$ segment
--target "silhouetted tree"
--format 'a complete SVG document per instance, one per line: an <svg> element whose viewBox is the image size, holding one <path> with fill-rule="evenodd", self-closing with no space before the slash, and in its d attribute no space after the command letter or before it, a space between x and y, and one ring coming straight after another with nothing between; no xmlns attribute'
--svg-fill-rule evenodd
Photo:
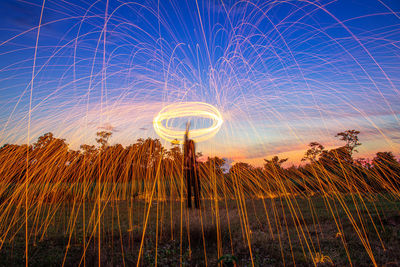
<svg viewBox="0 0 400 267"><path fill-rule="evenodd" d="M271 184L270 187L269 191L277 191L281 192L283 179L284 180L286 179L285 175L284 170L281 165L289 159L287 158L281 159L280 160L278 156L274 156L271 160L265 159L264 168L265 178L269 180L266 181ZM273 183L269 182L273 180Z"/></svg>
<svg viewBox="0 0 400 267"><path fill-rule="evenodd" d="M359 152L354 148L361 145L359 142L358 134L360 134L360 132L355 130L347 130L343 132L341 132L336 134L336 137L339 137L339 139L346 142L346 143L345 147L349 150L350 154L351 156L354 150L354 152Z"/></svg>
<svg viewBox="0 0 400 267"><path fill-rule="evenodd" d="M78 152L69 149L65 139L57 138L51 132L41 135L31 146L7 144L0 147L0 177L4 183L8 185L6 192L11 192L28 178L30 183L48 183L50 187L57 184L68 184L99 181L107 183L123 183L128 186L118 186L113 190L126 197L131 197L150 190L156 176L166 184L154 190L163 190L163 195L179 196L181 188L180 183L183 173L183 154L180 146L175 143L167 151L158 139L138 139L137 142L124 148L121 144L109 145L112 132L102 131L95 134L98 146L82 144ZM326 151L323 145L317 142L311 142L302 160L309 163L298 167L292 166L286 169L281 166L289 159L281 159L277 156L264 160L264 165L261 169L244 162L235 163L226 174L223 169L226 160L218 157L208 157L206 161L198 163L204 192L215 192L218 196L242 193L247 197L252 197L285 192L306 195L334 190L369 192L377 192L382 190L400 192L400 164L391 152L378 152L372 161L360 158L353 160L352 155L361 144L358 138L359 131L348 130L335 135L347 143L343 146ZM45 198L60 201L68 198L57 190L65 190L65 187L54 187L56 199L50 195ZM86 190L93 192L94 188L89 186ZM39 195L32 193L31 200ZM201 153L197 153L196 158L202 157ZM27 152L29 151L29 161L27 162ZM29 166L29 176L25 175Z"/></svg>
<svg viewBox="0 0 400 267"><path fill-rule="evenodd" d="M273 168L280 169L282 164L288 160L288 158L281 159L280 160L278 156L274 156L271 160L265 159L264 160L265 162L264 167L265 169L269 169Z"/></svg>
<svg viewBox="0 0 400 267"><path fill-rule="evenodd" d="M304 161L309 160L307 161L314 162L315 162L317 158L324 150L324 146L317 142L311 142L309 145L310 147L306 152L304 156L301 160Z"/></svg>
<svg viewBox="0 0 400 267"><path fill-rule="evenodd" d="M85 144L81 145L80 144L80 148L83 152L83 155L90 158L90 157L95 155L97 151L96 147L94 145L90 145Z"/></svg>
<svg viewBox="0 0 400 267"><path fill-rule="evenodd" d="M332 149L328 151L326 150L322 150L319 155L318 163L326 170L335 175L339 177L348 176L354 173L354 167L352 155L353 152L357 152L356 147L362 145L359 143L358 134L361 132L354 130L346 130L335 135L347 143L344 146Z"/></svg>
<svg viewBox="0 0 400 267"><path fill-rule="evenodd" d="M96 142L99 144L101 149L104 150L108 144L108 141L111 136L112 136L112 132L108 131L100 131L96 133L96 136L99 138L96 138Z"/></svg>
<svg viewBox="0 0 400 267"><path fill-rule="evenodd" d="M374 158L372 162L373 167L387 185L384 185L384 187L393 189L398 190L400 189L399 184L400 186L400 164L395 158L392 152L378 152Z"/></svg>
<svg viewBox="0 0 400 267"><path fill-rule="evenodd" d="M216 156L214 157L208 157L206 161L203 165L205 165L208 170L213 172L214 173L218 176L222 176L223 174L223 165L225 164L225 160Z"/></svg>

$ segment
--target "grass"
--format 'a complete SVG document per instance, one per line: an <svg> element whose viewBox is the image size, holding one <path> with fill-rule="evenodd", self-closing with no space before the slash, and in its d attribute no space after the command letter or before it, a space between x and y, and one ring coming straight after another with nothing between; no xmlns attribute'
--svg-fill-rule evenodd
<svg viewBox="0 0 400 267"><path fill-rule="evenodd" d="M374 257L378 266L396 266L400 264L400 201L380 198L374 202L366 202L366 209L358 199L355 204L349 194L344 201L349 212L347 214L337 199L314 196L309 199L291 197L291 205L286 198L264 199L250 199L245 201L246 214L243 214L240 203L235 200L219 201L203 200L201 218L198 210L187 210L182 202L152 202L147 227L144 223L149 204L139 199L133 202L133 215L130 210L128 201L116 201L105 208L101 225L101 265L106 266L134 266L137 262L144 228L146 228L140 262L141 266L162 266L205 266L216 266L221 256L234 256L239 266L280 266L286 265L309 266L315 262L320 266L349 266L349 258L354 266L371 266L372 262L354 227L349 219L349 213L353 216L356 224L367 237ZM71 232L68 228L69 219L73 216L71 203L67 203L59 208L42 239L43 231L32 231L29 244L29 266L60 266L63 262ZM9 233L15 233L14 239L10 240L11 234L7 236L0 251L0 266L24 266L25 235L23 226L19 231L13 228ZM81 262L83 251L83 212L80 208L72 234L65 261L65 266L78 266ZM86 251L85 263L88 267L98 264L98 246L97 233L91 240L88 236L95 231L88 222L95 203L87 203L85 220L87 232L86 241L89 245ZM243 234L244 225L243 218L247 217L252 256L251 258L247 237ZM334 216L327 206L327 200L332 208ZM29 226L35 225L30 221Z"/></svg>

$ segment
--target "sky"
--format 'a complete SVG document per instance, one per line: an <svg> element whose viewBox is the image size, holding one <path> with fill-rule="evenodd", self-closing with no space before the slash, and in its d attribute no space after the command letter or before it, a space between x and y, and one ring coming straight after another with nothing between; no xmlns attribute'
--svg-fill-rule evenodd
<svg viewBox="0 0 400 267"><path fill-rule="evenodd" d="M111 143L132 144L139 138L159 138L153 128L152 121L162 108L170 104L195 101L211 104L219 110L224 121L218 132L211 139L198 143L197 150L208 156L221 156L232 162L244 161L260 166L264 159L277 155L290 158L287 164L298 164L309 143L317 140L328 149L343 145L334 134L349 129L359 130L362 145L356 157L372 157L377 151L391 151L400 157L400 2L396 0L322 1L223 1L219 0L131 1L104 0L94 1L31 1L2 0L0 4L0 145L7 143L33 143L40 135L52 131L57 137L65 138L71 149L78 149L81 143L94 144L96 131L107 129L113 132ZM207 121L191 126L196 129L207 126ZM171 125L180 130L182 125Z"/></svg>

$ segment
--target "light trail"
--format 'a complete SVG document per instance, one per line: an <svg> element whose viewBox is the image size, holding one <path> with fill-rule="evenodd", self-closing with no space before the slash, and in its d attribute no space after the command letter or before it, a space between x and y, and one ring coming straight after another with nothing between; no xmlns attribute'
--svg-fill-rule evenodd
<svg viewBox="0 0 400 267"><path fill-rule="evenodd" d="M180 129L176 129L176 125L174 128L174 120L180 118L201 118L210 119L212 122L210 126L206 128L194 129L190 130L190 138L197 142L204 141L213 137L220 129L223 123L223 119L217 108L209 104L201 102L186 102L180 103L171 104L165 107L154 117L153 126L157 134L166 141L174 143L182 143L185 130Z"/></svg>
<svg viewBox="0 0 400 267"><path fill-rule="evenodd" d="M400 94L399 13L396 6L379 0L360 9L351 1L187 1L173 0L123 1L110 0L86 1L28 1L15 1L26 8L27 14L22 22L16 15L21 13L3 0L10 12L1 18L0 45L0 147L0 185L0 261L8 257L16 261L25 255L23 264L34 263L43 245L58 239L63 255L55 265L202 265L215 266L220 258L230 255L239 257L240 265L318 265L322 262L358 266L357 253L363 253L363 264L382 265L395 258L388 222L399 209L400 179L396 159L386 152L373 161L355 159L360 156L370 157L378 151L392 151L398 157ZM190 138L199 143L199 169L203 206L193 213L185 208L186 187L181 146L186 121L191 121ZM302 156L311 141L323 142L325 150L302 165L284 168L280 159L269 157L292 152ZM360 155L334 148L344 145L332 134L350 128L361 130Z"/></svg>

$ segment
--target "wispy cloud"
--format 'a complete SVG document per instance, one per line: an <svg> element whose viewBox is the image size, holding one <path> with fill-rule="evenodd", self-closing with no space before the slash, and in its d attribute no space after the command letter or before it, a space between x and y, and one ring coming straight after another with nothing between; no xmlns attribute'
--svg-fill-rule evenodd
<svg viewBox="0 0 400 267"><path fill-rule="evenodd" d="M107 123L105 124L96 128L100 129L105 130L113 132L117 132L119 130L115 129L117 128L113 126L109 123Z"/></svg>

